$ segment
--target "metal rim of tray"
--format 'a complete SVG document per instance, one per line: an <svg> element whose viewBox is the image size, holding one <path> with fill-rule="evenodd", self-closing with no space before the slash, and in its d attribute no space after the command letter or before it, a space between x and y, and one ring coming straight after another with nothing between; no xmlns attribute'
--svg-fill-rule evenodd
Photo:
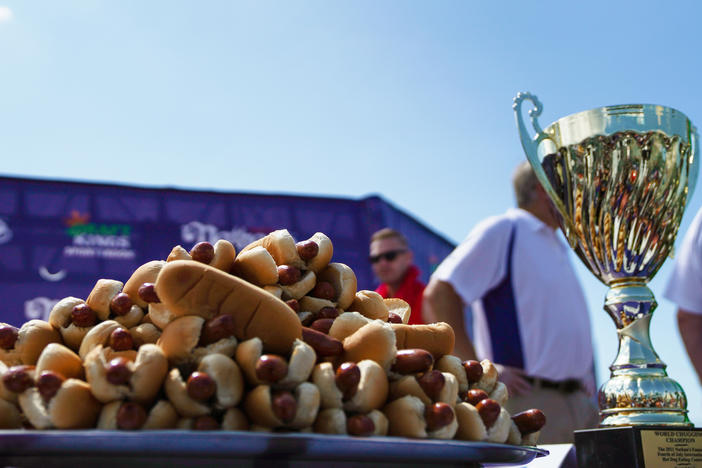
<svg viewBox="0 0 702 468"><path fill-rule="evenodd" d="M160 457L185 458L202 456L223 458L256 459L332 460L366 462L399 462L428 463L432 462L455 463L475 462L480 463L527 463L535 458L548 455L548 451L537 447L478 442L467 442L451 440L423 440L394 437L377 437L367 438L304 433L266 433L231 431L195 431L175 430L130 432L90 430L80 431L35 431L5 430L0 432L0 460L10 457L14 460L26 457L49 457L76 456L109 457L117 455L123 458L132 456L141 458Z"/></svg>

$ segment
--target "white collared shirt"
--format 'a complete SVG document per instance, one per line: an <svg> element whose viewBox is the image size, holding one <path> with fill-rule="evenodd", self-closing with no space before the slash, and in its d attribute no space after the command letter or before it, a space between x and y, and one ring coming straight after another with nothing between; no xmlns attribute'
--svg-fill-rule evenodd
<svg viewBox="0 0 702 468"><path fill-rule="evenodd" d="M664 297L674 302L681 308L691 313L702 314L702 209L696 215L686 233L679 251L676 252L674 268L664 292Z"/></svg>
<svg viewBox="0 0 702 468"><path fill-rule="evenodd" d="M568 255L569 248L555 231L530 213L521 209L511 209L506 214L489 218L478 224L461 244L442 262L433 275L437 279L450 283L464 302L471 305L473 312L474 343L478 357L492 359L492 345L485 315L480 299L503 280L507 271L507 257L510 234L515 227L511 268L513 292L526 374L558 381L570 378L588 380L592 373L593 357L589 316L583 292Z"/></svg>

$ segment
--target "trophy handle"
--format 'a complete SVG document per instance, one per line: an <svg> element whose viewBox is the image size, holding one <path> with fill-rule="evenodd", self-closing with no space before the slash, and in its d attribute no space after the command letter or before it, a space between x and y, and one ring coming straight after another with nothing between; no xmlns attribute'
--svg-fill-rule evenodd
<svg viewBox="0 0 702 468"><path fill-rule="evenodd" d="M549 135L543 131L537 120L542 111L542 105L536 96L528 92L519 92L513 101L513 108L522 146L531 165L537 177L551 199L554 205L570 229L571 228L565 207L562 201L548 179L541 163L538 153L538 146L545 140L551 140L557 148L558 145L556 141ZM521 106L525 100L531 101L533 106L529 111L529 115L533 129L536 133L534 137L530 137L523 118Z"/></svg>
<svg viewBox="0 0 702 468"><path fill-rule="evenodd" d="M696 126L690 125L690 129L691 151L690 155L692 159L688 172L688 189L687 200L690 200L694 192L696 186L699 168L699 137Z"/></svg>

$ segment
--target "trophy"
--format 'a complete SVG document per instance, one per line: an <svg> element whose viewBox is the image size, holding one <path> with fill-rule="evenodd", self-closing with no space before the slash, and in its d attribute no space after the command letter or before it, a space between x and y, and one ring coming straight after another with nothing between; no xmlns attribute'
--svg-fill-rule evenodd
<svg viewBox="0 0 702 468"><path fill-rule="evenodd" d="M522 145L529 161L559 214L561 227L570 245L592 273L609 288L604 307L615 323L619 340L618 354L610 367L611 377L599 388L600 427L631 426L665 426L690 427L685 393L677 382L667 376L666 367L652 347L649 330L652 314L657 305L653 294L646 284L657 272L671 251L687 201L694 189L698 171L698 150L696 129L687 117L677 110L657 105L623 105L603 107L563 117L542 131L537 119L543 109L537 98L529 93L518 93L513 106ZM526 128L521 107L526 99L534 105L528 112L535 135L531 137Z"/></svg>

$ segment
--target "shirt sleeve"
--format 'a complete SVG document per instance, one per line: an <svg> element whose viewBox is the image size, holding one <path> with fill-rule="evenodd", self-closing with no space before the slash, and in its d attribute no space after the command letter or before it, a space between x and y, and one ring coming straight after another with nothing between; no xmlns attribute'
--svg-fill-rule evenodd
<svg viewBox="0 0 702 468"><path fill-rule="evenodd" d="M505 217L494 217L486 220L476 226L465 239L439 266L432 277L450 284L466 305L480 298L499 283L506 273L506 260L508 239L514 223Z"/></svg>
<svg viewBox="0 0 702 468"><path fill-rule="evenodd" d="M702 314L702 210L700 210L695 217L683 240L682 244L676 255L674 267L664 292L664 297L674 302L681 308L693 313Z"/></svg>

